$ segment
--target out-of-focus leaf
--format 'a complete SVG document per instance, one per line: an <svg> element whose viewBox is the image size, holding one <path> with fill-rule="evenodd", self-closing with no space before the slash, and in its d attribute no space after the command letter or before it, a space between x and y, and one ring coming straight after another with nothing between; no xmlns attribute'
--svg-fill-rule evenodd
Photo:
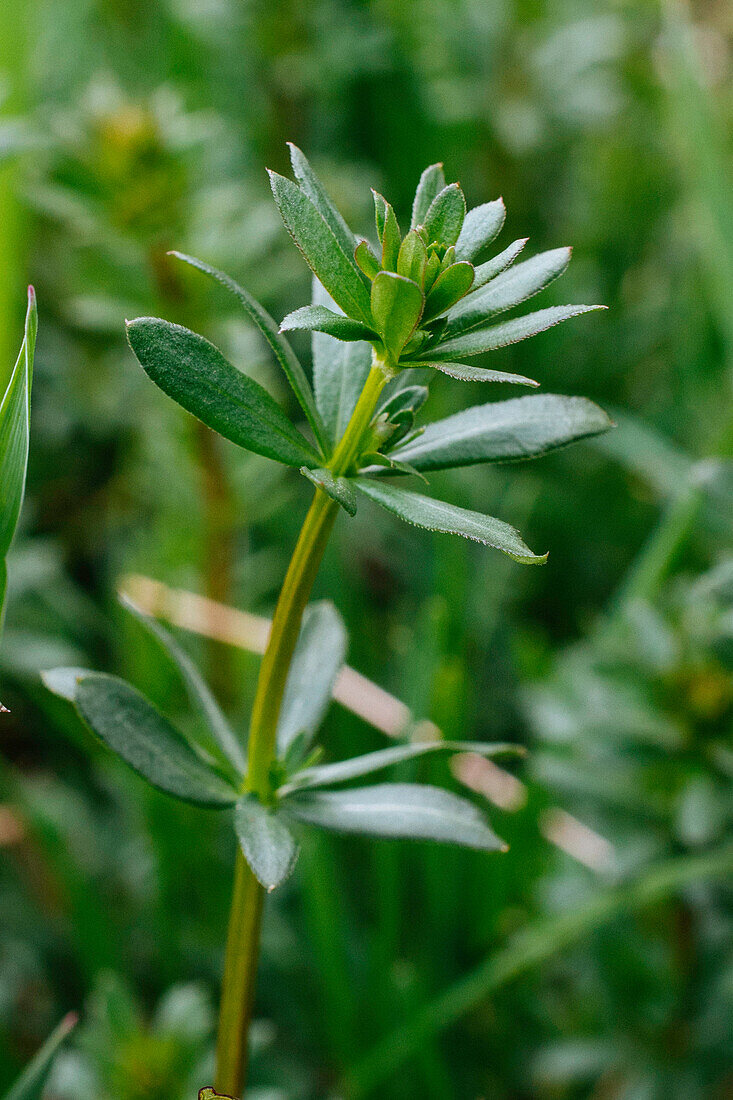
<svg viewBox="0 0 733 1100"><path fill-rule="evenodd" d="M317 405L333 441L341 437L355 406L371 367L372 349L368 343L344 343L317 331L312 336L314 386ZM313 301L315 305L333 305L333 301L318 281L313 279Z"/></svg>
<svg viewBox="0 0 733 1100"><path fill-rule="evenodd" d="M410 366L416 368L429 368L438 370L451 377L462 381L491 382L501 382L526 385L536 387L541 384L527 377L511 373L483 368L474 367L460 363L443 362L439 361L435 362L426 361L424 362L411 362Z"/></svg>
<svg viewBox="0 0 733 1100"><path fill-rule="evenodd" d="M424 320L427 321L443 313L467 294L473 282L474 270L471 264L466 262L458 262L450 266L438 276L430 291L425 304Z"/></svg>
<svg viewBox="0 0 733 1100"><path fill-rule="evenodd" d="M78 1018L75 1013L69 1013L58 1025L4 1096L3 1100L39 1100L56 1056L60 1047L76 1025Z"/></svg>
<svg viewBox="0 0 733 1100"><path fill-rule="evenodd" d="M154 787L183 800L204 806L221 807L233 804L236 800L236 790L198 756L179 731L164 718L145 697L130 685L116 677L100 673L89 673L78 681L74 702L82 717L97 736Z"/></svg>
<svg viewBox="0 0 733 1100"><path fill-rule="evenodd" d="M374 322L386 346L392 355L397 358L412 334L418 322L423 305L423 295L420 289L412 280L388 271L382 271L375 278L372 284L371 302Z"/></svg>
<svg viewBox="0 0 733 1100"><path fill-rule="evenodd" d="M462 742L437 740L433 742L416 743L396 746L335 763L308 767L296 773L280 794L285 794L287 790L331 786L383 770L402 762L426 755L441 754L472 753L487 757L516 753L524 754L522 746L505 743Z"/></svg>
<svg viewBox="0 0 733 1100"><path fill-rule="evenodd" d="M591 312L606 308L600 305L569 305L551 307L498 324L476 329L450 339L446 338L444 333L439 344L429 350L432 358L453 359L459 356L472 356L500 348L523 340L543 332L566 320Z"/></svg>
<svg viewBox="0 0 733 1100"><path fill-rule="evenodd" d="M261 885L270 893L292 873L298 856L298 847L289 829L275 809L264 806L254 794L245 794L236 804L234 818L236 832L244 857Z"/></svg>
<svg viewBox="0 0 733 1100"><path fill-rule="evenodd" d="M536 555L531 552L515 529L501 520L373 480L358 478L354 483L358 489L375 502L405 521L418 527L438 532L458 535L502 551L517 561L526 564L543 564L548 555Z"/></svg>
<svg viewBox="0 0 733 1100"><path fill-rule="evenodd" d="M477 290L512 265L523 250L529 238L515 240L503 251L484 263L476 266L473 286L473 290Z"/></svg>
<svg viewBox="0 0 733 1100"><path fill-rule="evenodd" d="M328 601L322 601L308 606L304 615L300 633L289 672L278 722L277 737L278 752L282 757L298 734L305 733L312 737L320 725L330 703L334 683L345 659L347 636L343 621L333 604Z"/></svg>
<svg viewBox="0 0 733 1100"><path fill-rule="evenodd" d="M465 198L458 184L451 184L446 187L433 199L425 217L424 225L429 243L436 242L446 247L455 245L459 237L466 213Z"/></svg>
<svg viewBox="0 0 733 1100"><path fill-rule="evenodd" d="M246 755L237 737L195 664L167 629L155 619L142 611L126 595L120 595L120 602L161 645L178 671L192 703L197 707L216 743L239 776L244 774L247 766Z"/></svg>
<svg viewBox="0 0 733 1100"><path fill-rule="evenodd" d="M329 469L325 468L310 469L302 466L301 473L315 485L343 507L349 515L354 516L357 510L357 504L356 495L352 485L349 480L343 477L335 477Z"/></svg>
<svg viewBox="0 0 733 1100"><path fill-rule="evenodd" d="M518 305L541 291L565 271L571 259L571 248L560 248L547 251L513 266L458 303L451 312L445 332L446 338L469 330L482 324L490 317Z"/></svg>
<svg viewBox="0 0 733 1100"><path fill-rule="evenodd" d="M416 192L413 204L411 223L411 229L415 229L419 225L423 225L431 204L436 197L446 187L446 181L442 163L436 163L426 168L421 175Z"/></svg>
<svg viewBox="0 0 733 1100"><path fill-rule="evenodd" d="M475 406L429 425L418 438L396 449L394 456L424 471L468 465L473 463L511 461L533 457L610 429L612 423L603 410L588 399L550 394L528 396Z"/></svg>
<svg viewBox="0 0 733 1100"><path fill-rule="evenodd" d="M226 274L195 258L173 250L172 255L214 279L236 297L267 342L281 367L321 447L325 448L327 441L324 427L316 407L312 389L300 363L287 340L279 333L277 324L264 307L233 279Z"/></svg>
<svg viewBox="0 0 733 1100"><path fill-rule="evenodd" d="M456 259L473 261L483 249L489 245L499 233L504 223L506 215L506 210L503 200L500 198L472 209L467 213L456 244Z"/></svg>
<svg viewBox="0 0 733 1100"><path fill-rule="evenodd" d="M5 393L0 404L0 559L4 558L10 546L17 524L24 494L29 445L30 415L30 397L37 326L36 302L33 288L29 288L24 338Z"/></svg>
<svg viewBox="0 0 733 1100"><path fill-rule="evenodd" d="M489 827L480 811L471 803L445 790L425 785L394 783L337 791L310 791L293 794L282 802L288 812L298 820L327 830L365 835L380 838L406 838L451 843L486 851L506 851L506 846Z"/></svg>
<svg viewBox="0 0 733 1100"><path fill-rule="evenodd" d="M369 293L361 274L352 258L353 248L346 254L331 229L309 197L293 182L271 171L270 180L275 200L288 231L314 273L342 309L350 316L365 323L370 324Z"/></svg>
<svg viewBox="0 0 733 1100"><path fill-rule="evenodd" d="M356 246L356 239L343 217L334 205L312 169L306 157L297 146L288 142L293 172L301 187L328 225L344 253L349 257L353 256Z"/></svg>
<svg viewBox="0 0 733 1100"><path fill-rule="evenodd" d="M257 383L230 364L212 343L190 330L157 318L139 318L127 324L128 338L132 349L146 373L166 394L221 435L242 447L289 465L320 465L319 457L269 394Z"/></svg>
<svg viewBox="0 0 733 1100"><path fill-rule="evenodd" d="M83 676L92 675L92 670L80 667L72 666L70 667L59 667L41 671L41 678L47 689L57 696L71 703L75 702L79 681Z"/></svg>
<svg viewBox="0 0 733 1100"><path fill-rule="evenodd" d="M375 337L373 330L361 323L320 305L308 305L300 308L292 312L285 317L281 325L281 331L299 330L312 331L320 331L343 341L362 341Z"/></svg>

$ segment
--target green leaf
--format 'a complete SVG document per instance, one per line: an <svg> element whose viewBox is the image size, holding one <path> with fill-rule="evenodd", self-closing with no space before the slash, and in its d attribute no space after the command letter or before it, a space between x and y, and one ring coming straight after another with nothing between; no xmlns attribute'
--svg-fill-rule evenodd
<svg viewBox="0 0 733 1100"><path fill-rule="evenodd" d="M288 784L279 791L282 797L297 789L331 786L383 770L405 761L426 755L440 754L472 753L487 757L509 754L525 755L523 747L515 744L447 741L438 740L433 742L426 742L401 745L377 751L335 763L308 767L296 773Z"/></svg>
<svg viewBox="0 0 733 1100"><path fill-rule="evenodd" d="M327 468L310 469L306 467L302 467L300 472L316 486L338 503L352 517L356 514L357 508L356 494L349 480L343 477L334 477L333 473Z"/></svg>
<svg viewBox="0 0 733 1100"><path fill-rule="evenodd" d="M369 244L366 240L361 240L357 246L354 254L357 265L360 269L370 280L374 278L380 269L380 262L374 254Z"/></svg>
<svg viewBox="0 0 733 1100"><path fill-rule="evenodd" d="M451 313L445 333L445 337L463 332L482 324L490 317L518 305L541 291L565 271L571 259L571 248L560 248L545 252L513 266L493 279L484 287L473 293L458 304Z"/></svg>
<svg viewBox="0 0 733 1100"><path fill-rule="evenodd" d="M416 192L413 204L411 223L411 229L415 229L419 225L424 224L430 205L436 197L446 186L446 182L442 163L436 163L426 168L422 174Z"/></svg>
<svg viewBox="0 0 733 1100"><path fill-rule="evenodd" d="M79 680L74 701L81 716L99 738L154 787L182 800L209 807L221 807L236 802L236 790L214 770L206 765L176 728L161 715L145 697L130 685L116 677L100 673L88 673Z"/></svg>
<svg viewBox="0 0 733 1100"><path fill-rule="evenodd" d="M6 390L0 404L0 562L7 555L19 518L24 494L29 445L30 413L30 399L37 325L36 303L33 288L29 286L24 338Z"/></svg>
<svg viewBox="0 0 733 1100"><path fill-rule="evenodd" d="M293 182L275 173L270 171L271 188L285 226L310 267L323 285L346 314L365 323L370 324L369 293L361 274L352 259L353 249L347 254L339 244L331 229L308 196Z"/></svg>
<svg viewBox="0 0 733 1100"><path fill-rule="evenodd" d="M373 197L375 210L375 222L380 245L382 246L387 215L387 210L389 205L384 197L373 189L371 189Z"/></svg>
<svg viewBox="0 0 733 1100"><path fill-rule="evenodd" d="M388 202L386 206L384 223L382 235L382 269L392 272L396 271L401 242L401 234L394 210Z"/></svg>
<svg viewBox="0 0 733 1100"><path fill-rule="evenodd" d="M494 325L483 327L449 339L444 339L429 351L432 359L453 359L459 356L471 356L494 350L523 340L543 332L566 320L591 312L607 308L600 305L568 305L551 307Z"/></svg>
<svg viewBox="0 0 733 1100"><path fill-rule="evenodd" d="M467 262L457 262L448 267L439 275L431 289L426 301L423 320L428 321L442 314L467 294L471 287L474 277L474 270L471 264Z"/></svg>
<svg viewBox="0 0 733 1100"><path fill-rule="evenodd" d="M566 445L608 430L612 423L604 411L586 398L543 394L527 396L475 406L428 425L420 437L396 449L394 456L422 470L432 470L462 466L482 462L501 462L532 458Z"/></svg>
<svg viewBox="0 0 733 1100"><path fill-rule="evenodd" d="M259 882L270 893L288 877L294 868L299 852L296 842L289 829L275 809L264 806L254 794L245 794L236 804L234 818L235 828L243 855Z"/></svg>
<svg viewBox="0 0 733 1100"><path fill-rule="evenodd" d="M173 250L172 255L217 281L238 300L266 340L283 371L322 449L326 452L328 442L324 426L317 409L310 384L300 363L287 340L279 333L277 324L268 312L242 287L226 274L193 257Z"/></svg>
<svg viewBox="0 0 733 1100"><path fill-rule="evenodd" d="M298 820L327 830L365 835L378 838L407 838L452 843L484 851L506 850L506 846L489 827L480 811L470 802L447 791L426 785L387 783L367 787L338 791L316 791L294 794L283 803L287 811Z"/></svg>
<svg viewBox="0 0 733 1100"><path fill-rule="evenodd" d="M128 340L141 365L151 379L171 398L210 427L239 446L292 466L321 465L321 460L305 439L291 423L271 396L257 383L230 364L216 347L203 337L185 328L157 318L139 318L127 324Z"/></svg>
<svg viewBox="0 0 733 1100"><path fill-rule="evenodd" d="M529 238L515 240L503 251L484 263L476 266L473 287L473 292L483 286L512 265L523 250Z"/></svg>
<svg viewBox="0 0 733 1100"><path fill-rule="evenodd" d="M245 774L247 766L246 755L237 737L204 679L195 664L169 631L160 623L137 607L129 597L121 593L119 598L122 605L162 647L179 673L191 702L197 708L218 747L235 770L237 778ZM57 674L65 670L53 670Z"/></svg>
<svg viewBox="0 0 733 1100"><path fill-rule="evenodd" d="M4 1095L4 1100L40 1100L45 1085L55 1058L61 1046L76 1025L78 1018L75 1013L68 1013L61 1021L9 1089Z"/></svg>
<svg viewBox="0 0 733 1100"><path fill-rule="evenodd" d="M458 184L451 184L444 188L433 200L427 212L424 223L429 243L437 242L446 247L455 245L459 237L466 213L465 199Z"/></svg>
<svg viewBox="0 0 733 1100"><path fill-rule="evenodd" d="M305 731L311 738L321 724L330 703L334 684L345 659L347 636L343 621L335 607L328 601L322 601L308 606L304 615L300 633L289 672L278 722L277 737L278 754L282 756L297 736Z"/></svg>
<svg viewBox="0 0 733 1100"><path fill-rule="evenodd" d="M407 234L400 247L397 263L397 273L405 277L409 278L422 288L427 261L427 247L419 234L412 230Z"/></svg>
<svg viewBox="0 0 733 1100"><path fill-rule="evenodd" d="M356 246L356 239L343 217L334 205L320 182L313 172L308 160L298 147L288 142L293 172L301 187L328 225L341 248L348 257L353 256Z"/></svg>
<svg viewBox="0 0 733 1100"><path fill-rule="evenodd" d="M405 521L418 527L442 533L456 534L502 551L517 561L526 564L541 564L546 560L547 554L539 556L532 553L514 528L498 519L376 481L359 478L353 482L358 489L375 502Z"/></svg>
<svg viewBox="0 0 733 1100"><path fill-rule="evenodd" d="M361 323L320 305L310 305L299 308L287 315L280 326L282 331L298 330L313 331L320 331L332 336L337 339L349 342L373 339L376 335L373 330Z"/></svg>
<svg viewBox="0 0 733 1100"><path fill-rule="evenodd" d="M343 343L327 335L316 331L312 338L314 388L318 407L333 441L340 439L351 416L370 370L372 358L372 347L366 343ZM334 305L333 301L315 277L313 283L313 302L317 305Z"/></svg>
<svg viewBox="0 0 733 1100"><path fill-rule="evenodd" d="M438 370L451 377L463 381L486 382L500 382L527 385L536 387L541 384L527 377L507 372L475 367L456 362L428 361L410 362L410 368L429 368Z"/></svg>
<svg viewBox="0 0 733 1100"><path fill-rule="evenodd" d="M411 280L391 272L382 271L375 278L372 284L371 303L374 322L389 352L397 359L416 327L423 307L424 298L421 289Z"/></svg>
<svg viewBox="0 0 733 1100"><path fill-rule="evenodd" d="M460 234L456 243L456 259L472 261L486 247L493 241L500 231L505 221L506 211L503 199L499 199L485 203L471 210L466 214Z"/></svg>

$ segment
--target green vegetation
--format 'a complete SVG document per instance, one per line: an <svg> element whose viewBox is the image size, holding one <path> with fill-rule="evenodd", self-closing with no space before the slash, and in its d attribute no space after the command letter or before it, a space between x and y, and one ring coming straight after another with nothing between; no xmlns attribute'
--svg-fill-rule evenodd
<svg viewBox="0 0 733 1100"><path fill-rule="evenodd" d="M730 1086L733 657L730 279L732 254L725 26L716 9L483 6L467 3L262 5L71 2L34 16L17 7L1 53L0 240L5 373L0 438L4 626L0 646L0 849L0 1095L82 1100L193 1097L204 1085L265 1100L332 1097L710 1100ZM10 373L22 330L19 289L30 278L39 291L37 361L33 296L18 364Z"/></svg>

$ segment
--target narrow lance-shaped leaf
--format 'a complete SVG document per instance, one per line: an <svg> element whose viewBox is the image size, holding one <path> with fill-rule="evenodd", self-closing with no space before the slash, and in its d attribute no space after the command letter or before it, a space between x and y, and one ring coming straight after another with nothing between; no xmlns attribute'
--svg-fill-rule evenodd
<svg viewBox="0 0 733 1100"><path fill-rule="evenodd" d="M472 753L487 757L510 754L523 755L525 751L522 746L506 743L492 743L445 741L436 741L401 745L377 751L336 763L309 767L297 772L280 792L282 798L291 791L298 789L331 786L383 770L405 761L428 755L443 754Z"/></svg>
<svg viewBox="0 0 733 1100"><path fill-rule="evenodd" d="M444 188L433 200L427 212L424 223L429 243L436 242L447 247L455 245L460 233L466 213L465 199L458 184L451 184Z"/></svg>
<svg viewBox="0 0 733 1100"><path fill-rule="evenodd" d="M413 230L406 235L400 247L397 264L397 273L414 281L418 286L422 287L427 261L427 249L425 243L418 233Z"/></svg>
<svg viewBox="0 0 733 1100"><path fill-rule="evenodd" d="M480 462L501 462L532 458L576 441L599 434L613 425L601 407L584 398L543 393L475 406L428 425L420 437L395 449L394 456L424 471L462 466Z"/></svg>
<svg viewBox="0 0 733 1100"><path fill-rule="evenodd" d="M286 879L292 871L297 860L299 850L295 840L280 814L273 808L264 806L254 794L246 794L237 802L234 816L236 833L244 856L257 879L268 892L272 891Z"/></svg>
<svg viewBox="0 0 733 1100"><path fill-rule="evenodd" d="M81 716L98 737L153 786L182 800L210 807L222 807L236 802L236 789L204 763L177 729L161 715L145 697L130 685L115 677L99 673L92 673L81 677L75 695L75 704Z"/></svg>
<svg viewBox="0 0 733 1100"><path fill-rule="evenodd" d="M539 386L539 382L524 376L491 369L476 367L457 362L427 361L410 362L410 368L424 368L435 369L455 379L463 381L486 382L497 382L526 385L534 387Z"/></svg>
<svg viewBox="0 0 733 1100"><path fill-rule="evenodd" d="M139 318L127 324L128 338L133 351L149 377L170 397L221 435L242 447L289 465L320 465L321 461L315 451L291 423L271 396L257 383L230 364L216 347L203 337L187 329L156 318Z"/></svg>
<svg viewBox="0 0 733 1100"><path fill-rule="evenodd" d="M347 257L353 256L356 246L356 238L343 217L333 203L322 185L316 176L303 152L294 143L288 143L293 171L302 189L310 199L326 222Z"/></svg>
<svg viewBox="0 0 733 1100"><path fill-rule="evenodd" d="M409 279L391 272L383 271L377 275L372 284L371 304L374 322L389 352L397 359L416 327L423 305L423 295L419 287Z"/></svg>
<svg viewBox="0 0 733 1100"><path fill-rule="evenodd" d="M368 343L343 343L325 334L315 331L312 338L314 387L317 405L333 441L340 439L356 404L371 367L372 349ZM318 280L313 278L313 302L317 305L334 306L333 301Z"/></svg>
<svg viewBox="0 0 733 1100"><path fill-rule="evenodd" d="M122 594L119 599L122 605L163 648L180 675L192 703L198 709L217 745L239 777L245 773L247 765L246 755L237 737L204 679L195 664L167 629L155 619L145 613L126 595Z"/></svg>
<svg viewBox="0 0 733 1100"><path fill-rule="evenodd" d="M357 508L356 494L350 481L344 477L335 477L330 469L324 468L310 469L302 466L301 473L317 487L338 503L352 517L356 514Z"/></svg>
<svg viewBox="0 0 733 1100"><path fill-rule="evenodd" d="M342 309L350 316L365 323L370 324L369 293L361 274L350 256L346 255L330 228L307 195L293 182L270 171L271 187L285 226L314 273Z"/></svg>
<svg viewBox="0 0 733 1100"><path fill-rule="evenodd" d="M278 722L277 737L278 754L283 756L298 734L307 733L310 737L316 732L330 703L334 684L345 658L347 635L342 619L335 607L327 600L308 606L304 615L300 633L288 676Z"/></svg>
<svg viewBox="0 0 733 1100"><path fill-rule="evenodd" d="M506 216L506 211L503 198L485 203L467 212L456 246L456 259L472 261L478 256L480 252L492 242L501 230Z"/></svg>
<svg viewBox="0 0 733 1100"><path fill-rule="evenodd" d="M279 333L277 323L255 298L232 278L202 261L174 250L172 255L217 281L238 300L266 340L282 369L324 453L328 450L328 441L324 426L316 406L311 386L299 361L287 340Z"/></svg>
<svg viewBox="0 0 733 1100"><path fill-rule="evenodd" d="M427 321L443 313L469 292L474 276L474 270L471 264L467 262L459 262L453 264L441 272L431 289L426 302L423 320Z"/></svg>
<svg viewBox="0 0 733 1100"><path fill-rule="evenodd" d="M503 251L484 263L475 266L474 280L472 293L487 283L512 265L523 250L529 238L515 240Z"/></svg>
<svg viewBox="0 0 733 1100"><path fill-rule="evenodd" d="M281 325L281 331L301 330L308 331L321 331L337 339L349 342L373 339L376 335L373 330L361 323L320 305L310 305L299 308L286 316Z"/></svg>
<svg viewBox="0 0 733 1100"><path fill-rule="evenodd" d="M422 174L416 192L413 204L411 223L411 230L423 224L431 204L435 198L446 186L446 181L442 163L436 163L426 168Z"/></svg>
<svg viewBox="0 0 733 1100"><path fill-rule="evenodd" d="M442 533L455 534L499 550L523 564L543 564L547 555L535 555L526 545L516 529L498 519L373 480L358 477L354 483L359 490L375 502L405 521L417 527Z"/></svg>
<svg viewBox="0 0 733 1100"><path fill-rule="evenodd" d="M545 252L513 266L487 283L485 287L469 295L457 304L452 311L444 334L445 338L484 324L491 316L520 304L546 287L566 270L571 258L571 248L560 248Z"/></svg>
<svg viewBox="0 0 733 1100"><path fill-rule="evenodd" d="M600 305L569 305L551 307L497 324L475 329L450 339L442 339L437 345L430 349L430 358L451 360L459 356L468 356L477 355L519 342L548 330L558 324L578 316L607 308Z"/></svg>
<svg viewBox="0 0 733 1100"><path fill-rule="evenodd" d="M445 790L425 785L394 783L337 791L308 791L291 795L282 803L288 813L298 820L327 830L365 835L378 838L406 838L451 843L486 851L506 850L506 845L497 837L480 812L472 803Z"/></svg>
<svg viewBox="0 0 733 1100"><path fill-rule="evenodd" d="M398 223L392 205L386 203L385 217L382 236L382 269L389 271L396 271L401 241L401 236Z"/></svg>

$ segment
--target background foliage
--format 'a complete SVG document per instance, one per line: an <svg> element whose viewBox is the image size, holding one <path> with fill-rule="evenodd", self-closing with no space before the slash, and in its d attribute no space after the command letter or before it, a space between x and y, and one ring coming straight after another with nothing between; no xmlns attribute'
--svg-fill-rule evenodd
<svg viewBox="0 0 733 1100"><path fill-rule="evenodd" d="M544 569L523 570L483 548L408 530L366 505L339 526L315 593L334 597L351 631L349 660L455 739L518 740L532 749L513 793L490 816L512 849L503 856L325 838L309 843L296 873L269 906L253 1074L260 1097L385 1096L636 1100L725 1096L730 1083L733 982L730 894L716 879L730 862L733 689L732 523L733 217L730 182L730 24L725 5L449 0L276 1L70 0L63 4L7 0L0 54L0 372L10 372L21 336L24 281L34 281L40 305L28 492L21 531L11 553L6 628L0 654L4 716L0 770L0 1079L9 1081L68 1009L81 1009L82 1022L56 1064L47 1095L105 1098L191 1097L210 1076L213 1008L230 885L232 834L218 819L165 800L98 748L39 683L38 669L62 663L119 671L173 712L184 704L162 655L115 606L119 576L136 571L262 614L269 612L310 492L304 480L213 438L151 387L124 344L124 317L155 313L204 332L281 400L289 398L264 345L224 296L165 256L174 247L232 272L279 318L311 298L306 269L280 226L263 166L287 172L287 138L304 148L352 226L371 232L371 184L392 199L403 225L421 168L440 159L474 204L503 193L510 215L500 244L528 234L533 249L575 245L561 300L607 302L610 310L494 354L490 366L538 378L552 392L587 394L614 413L620 428L598 441L522 465L445 473L455 503L504 516L551 558ZM256 657L185 635L231 715L242 722L254 688ZM385 744L367 725L334 707L326 731L332 757ZM470 403L461 384L433 383L433 417ZM427 777L444 763L407 764Z"/></svg>

